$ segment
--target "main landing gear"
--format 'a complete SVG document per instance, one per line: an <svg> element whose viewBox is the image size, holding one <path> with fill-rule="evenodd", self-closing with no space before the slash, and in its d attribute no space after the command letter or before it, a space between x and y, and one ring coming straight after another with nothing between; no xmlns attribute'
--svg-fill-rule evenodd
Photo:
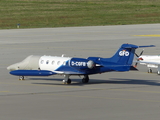
<svg viewBox="0 0 160 120"><path fill-rule="evenodd" d="M64 84L71 84L71 79L69 79L70 75L64 75L63 85Z"/></svg>
<svg viewBox="0 0 160 120"><path fill-rule="evenodd" d="M88 83L89 81L89 76L88 75L84 75L84 78L82 79L82 83Z"/></svg>
<svg viewBox="0 0 160 120"><path fill-rule="evenodd" d="M71 79L69 79L70 75L64 75L63 85L64 84L71 84ZM89 81L89 76L88 75L84 75L83 80L82 78L82 83L88 83Z"/></svg>
<svg viewBox="0 0 160 120"><path fill-rule="evenodd" d="M152 73L152 69L150 67L148 70L148 73Z"/></svg>
<svg viewBox="0 0 160 120"><path fill-rule="evenodd" d="M148 70L148 73L152 73L152 69L150 67ZM157 75L160 75L160 72L158 68L157 73Z"/></svg>

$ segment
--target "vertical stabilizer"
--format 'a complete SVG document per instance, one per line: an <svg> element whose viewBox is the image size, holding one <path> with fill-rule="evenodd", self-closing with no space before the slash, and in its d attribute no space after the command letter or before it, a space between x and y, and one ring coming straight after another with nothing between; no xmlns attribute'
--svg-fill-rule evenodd
<svg viewBox="0 0 160 120"><path fill-rule="evenodd" d="M135 45L131 44L122 44L120 48L118 50L111 58L106 58L94 57L90 57L87 59L94 61L94 63L95 63L100 66L101 66L105 69L104 71L108 69L110 71L129 71L132 65L133 60L135 52L135 51L137 48L148 47L155 47L154 45L140 46Z"/></svg>
<svg viewBox="0 0 160 120"><path fill-rule="evenodd" d="M115 56L114 54L111 58L107 59L107 61L112 62L123 65L131 65L133 61L135 50L136 48L137 50L138 46L130 44L123 44L115 54Z"/></svg>
<svg viewBox="0 0 160 120"><path fill-rule="evenodd" d="M136 49L140 47L135 45L129 44L122 44L122 45L116 53L110 58L105 58L101 59L101 63L102 63L101 65L105 67L111 69L109 70L120 71L129 71L132 64L135 52L135 48Z"/></svg>

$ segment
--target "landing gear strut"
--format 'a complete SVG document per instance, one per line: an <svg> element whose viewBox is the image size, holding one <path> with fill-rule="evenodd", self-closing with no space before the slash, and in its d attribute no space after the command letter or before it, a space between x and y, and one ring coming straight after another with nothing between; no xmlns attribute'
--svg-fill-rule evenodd
<svg viewBox="0 0 160 120"><path fill-rule="evenodd" d="M82 83L88 83L89 81L89 76L88 75L84 75L84 78L82 79Z"/></svg>
<svg viewBox="0 0 160 120"><path fill-rule="evenodd" d="M71 75L64 75L63 85L64 84L71 84L71 79L69 79L69 76Z"/></svg>
<svg viewBox="0 0 160 120"><path fill-rule="evenodd" d="M152 73L152 69L150 67L148 70L148 73Z"/></svg>

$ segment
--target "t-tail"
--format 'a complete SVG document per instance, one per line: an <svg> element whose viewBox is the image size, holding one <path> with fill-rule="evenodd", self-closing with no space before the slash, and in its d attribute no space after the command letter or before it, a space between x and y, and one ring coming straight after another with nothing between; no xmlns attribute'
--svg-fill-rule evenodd
<svg viewBox="0 0 160 120"><path fill-rule="evenodd" d="M118 51L110 58L97 58L97 61L96 58L92 57L91 57L88 59L95 61L96 59L96 63L99 64L99 65L109 69L110 71L114 70L112 71L130 71L128 70L133 69L132 63L134 58L135 51L137 48L146 47L154 47L154 45L140 46L135 45L131 44L122 44Z"/></svg>
<svg viewBox="0 0 160 120"><path fill-rule="evenodd" d="M134 45L130 44L123 44L115 54L115 56L114 54L111 58L107 59L111 61L109 62L119 63L117 64L126 65L131 65L132 64L135 52L135 48L136 50L139 46Z"/></svg>
<svg viewBox="0 0 160 120"><path fill-rule="evenodd" d="M128 71L133 68L132 64L134 57L135 51L137 48L148 47L154 47L154 45L140 46L135 45L131 44L122 44L118 51L110 58L106 58L107 62L109 62L113 64L115 64L115 66L111 66L111 68L116 70L117 71Z"/></svg>

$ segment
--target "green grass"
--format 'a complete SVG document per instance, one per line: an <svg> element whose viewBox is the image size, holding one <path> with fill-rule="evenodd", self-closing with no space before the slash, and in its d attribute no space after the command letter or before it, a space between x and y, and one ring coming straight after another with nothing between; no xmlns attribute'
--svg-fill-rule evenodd
<svg viewBox="0 0 160 120"><path fill-rule="evenodd" d="M158 23L160 23L160 4L159 0L0 0L0 29L11 29L16 28L18 23L20 23L20 28L31 28L54 27L58 27L79 26L87 26L110 25L118 25L135 24Z"/></svg>

